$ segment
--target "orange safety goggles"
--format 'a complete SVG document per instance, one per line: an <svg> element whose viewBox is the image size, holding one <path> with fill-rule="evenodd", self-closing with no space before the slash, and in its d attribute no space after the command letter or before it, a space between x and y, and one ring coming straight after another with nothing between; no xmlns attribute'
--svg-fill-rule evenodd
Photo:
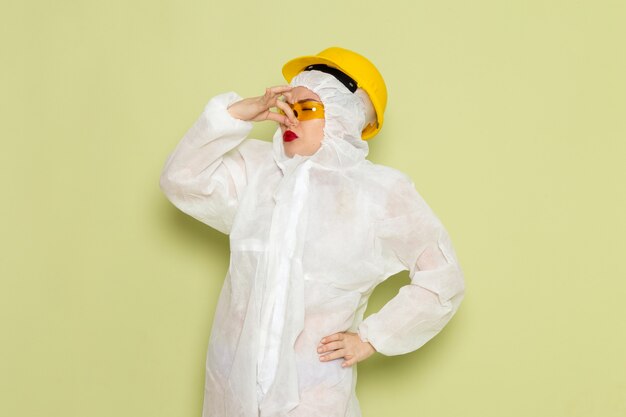
<svg viewBox="0 0 626 417"><path fill-rule="evenodd" d="M324 107L322 103L317 101L301 101L303 102L292 103L287 103L293 111L296 118L300 121L304 121L314 119L324 119ZM284 111L279 108L279 113L285 115Z"/></svg>

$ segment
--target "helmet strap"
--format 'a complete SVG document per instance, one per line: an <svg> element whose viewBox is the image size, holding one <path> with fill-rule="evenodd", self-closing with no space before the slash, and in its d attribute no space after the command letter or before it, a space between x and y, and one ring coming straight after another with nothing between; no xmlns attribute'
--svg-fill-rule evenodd
<svg viewBox="0 0 626 417"><path fill-rule="evenodd" d="M305 71L315 70L327 73L334 76L334 77L348 88L349 91L353 93L357 90L358 86L355 80L343 72L336 68L329 66L325 64L314 64L310 65L302 70Z"/></svg>

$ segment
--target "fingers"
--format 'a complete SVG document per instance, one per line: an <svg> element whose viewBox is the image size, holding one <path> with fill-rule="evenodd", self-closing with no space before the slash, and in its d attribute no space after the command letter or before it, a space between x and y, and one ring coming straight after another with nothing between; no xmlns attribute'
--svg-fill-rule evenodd
<svg viewBox="0 0 626 417"><path fill-rule="evenodd" d="M339 333L332 334L323 338L321 341L321 343L325 343L338 340L343 340L344 336L344 334L343 332L339 332Z"/></svg>
<svg viewBox="0 0 626 417"><path fill-rule="evenodd" d="M266 92L268 91L272 94L281 94L289 91L293 89L293 87L289 85L282 85L278 86L275 86L267 88L266 87Z"/></svg>
<svg viewBox="0 0 626 417"><path fill-rule="evenodd" d="M318 358L322 361L326 361L334 359L343 357L348 353L345 348L345 335L342 333L336 333L329 336L324 337L321 341L322 345L318 346L318 353L325 352L330 350L334 350L332 352L322 355Z"/></svg>
<svg viewBox="0 0 626 417"><path fill-rule="evenodd" d="M294 127L298 124L293 124L286 115L280 113L268 111L267 117L262 120L270 120L286 126L289 127Z"/></svg>
<svg viewBox="0 0 626 417"><path fill-rule="evenodd" d="M279 98L282 96L288 96L293 87L288 85L280 85L266 88L264 94L261 98L262 105L266 110L261 120L271 120L287 126L294 126L298 124L298 121L290 106ZM273 112L269 110L272 107L278 107L284 114Z"/></svg>
<svg viewBox="0 0 626 417"><path fill-rule="evenodd" d="M347 354L346 349L341 348L330 353L320 356L320 360L323 361L327 361L335 359L345 357L343 356Z"/></svg>
<svg viewBox="0 0 626 417"><path fill-rule="evenodd" d="M285 114L292 125L297 125L298 123L298 119L296 118L294 113L290 106L286 103L280 100L276 100L276 107L280 108Z"/></svg>
<svg viewBox="0 0 626 417"><path fill-rule="evenodd" d="M278 113L274 112L268 110L266 119L264 120L270 120L286 125L291 125L291 121L289 120L288 116Z"/></svg>
<svg viewBox="0 0 626 417"><path fill-rule="evenodd" d="M329 351L332 351L319 357L320 361L325 362L335 359L343 358L346 360L340 365L343 367L351 366L359 361L359 356L363 360L363 355L359 353L359 348L355 344L362 343L358 337L358 333L344 332L340 332L327 336L322 339L318 348L318 353Z"/></svg>
<svg viewBox="0 0 626 417"><path fill-rule="evenodd" d="M284 93L289 94L289 92L293 87L286 85L280 85L282 86L267 87L264 94L262 98L267 106L274 106L274 102L279 101L279 96L283 95Z"/></svg>
<svg viewBox="0 0 626 417"><path fill-rule="evenodd" d="M337 341L333 342L329 342L318 348L318 353L328 352L329 351L339 349L345 347L344 342L342 341Z"/></svg>
<svg viewBox="0 0 626 417"><path fill-rule="evenodd" d="M352 366L352 365L357 363L357 357L355 356L346 355L346 361L342 362L341 366L343 367Z"/></svg>

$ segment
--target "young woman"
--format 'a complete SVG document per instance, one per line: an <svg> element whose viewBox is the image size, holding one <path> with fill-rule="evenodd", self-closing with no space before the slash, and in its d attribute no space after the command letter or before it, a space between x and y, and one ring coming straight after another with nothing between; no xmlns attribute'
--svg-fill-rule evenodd
<svg viewBox="0 0 626 417"><path fill-rule="evenodd" d="M217 305L207 356L203 417L361 416L356 393L357 363L376 353L395 355L413 352L437 334L455 314L464 295L463 275L447 231L404 173L367 161L367 141L381 129L387 94L382 76L368 59L347 49L332 47L315 55L293 59L282 68L289 85L268 88L262 96L244 99L232 91L212 98L167 160L160 179L161 188L171 202L187 214L230 236L231 262ZM370 295L378 283L403 270L409 270L411 281L378 312L362 319ZM247 138L254 121L272 120L280 124L271 143Z"/></svg>

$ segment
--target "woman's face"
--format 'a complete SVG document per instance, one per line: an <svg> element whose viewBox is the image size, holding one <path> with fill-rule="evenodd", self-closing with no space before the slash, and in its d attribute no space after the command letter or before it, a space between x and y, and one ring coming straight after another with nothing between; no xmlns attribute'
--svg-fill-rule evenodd
<svg viewBox="0 0 626 417"><path fill-rule="evenodd" d="M325 119L309 119L311 120L299 121L297 125L292 127L280 123L280 127L283 134L283 144L286 155L291 158L296 154L305 156L312 155L321 147L321 143L324 136L324 131ZM321 102L319 96L309 89L303 86L299 86L292 89L284 94L288 103L296 103L302 101L314 101ZM290 133L285 133L289 130L295 134Z"/></svg>

